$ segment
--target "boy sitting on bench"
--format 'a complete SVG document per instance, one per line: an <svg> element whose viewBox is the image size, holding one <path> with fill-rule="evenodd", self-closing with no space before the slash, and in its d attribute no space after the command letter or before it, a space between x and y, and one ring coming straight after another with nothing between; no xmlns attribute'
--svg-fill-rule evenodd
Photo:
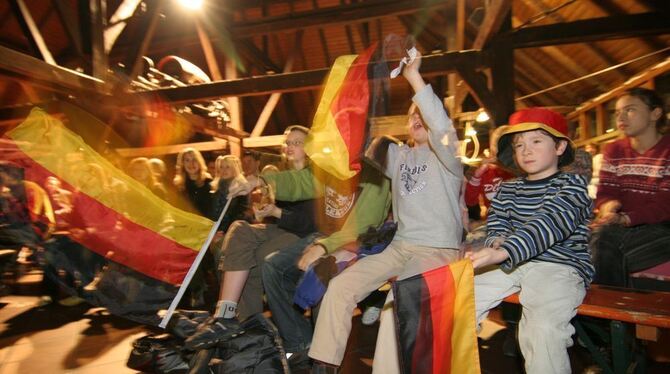
<svg viewBox="0 0 670 374"><path fill-rule="evenodd" d="M588 224L592 203L588 195L586 181L582 176L560 172L559 168L570 163L574 156L574 148L567 134L567 123L563 116L547 109L529 108L514 113L510 118L510 125L503 133L498 141L499 160L505 167L512 168L516 165L524 173L524 177L504 182L492 202L488 213L486 247L469 255L476 270L498 263L501 267L475 275L475 302L477 322L481 322L491 309L495 307L507 296L519 292L523 312L519 327L519 342L527 373L571 373L567 349L572 343L573 327L570 323L583 299L594 272L588 247Z"/></svg>

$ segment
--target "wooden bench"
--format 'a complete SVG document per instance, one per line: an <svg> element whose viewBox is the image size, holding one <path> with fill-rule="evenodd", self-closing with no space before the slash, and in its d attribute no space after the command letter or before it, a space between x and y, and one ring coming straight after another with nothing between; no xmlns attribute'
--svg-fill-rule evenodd
<svg viewBox="0 0 670 374"><path fill-rule="evenodd" d="M644 352L639 349L639 343L636 339L657 341L659 332L658 328L670 329L670 293L666 292L629 289L596 285L592 285L577 312L577 316L591 317L610 321L610 330L609 335L602 329L584 319L577 318L573 321L579 338L584 343L598 365L607 373L617 374L622 373L645 372ZM588 332L595 333L610 345L612 352L611 365L596 345ZM508 303L519 304L518 293L507 297L504 301ZM635 327L635 338L629 329L630 325Z"/></svg>

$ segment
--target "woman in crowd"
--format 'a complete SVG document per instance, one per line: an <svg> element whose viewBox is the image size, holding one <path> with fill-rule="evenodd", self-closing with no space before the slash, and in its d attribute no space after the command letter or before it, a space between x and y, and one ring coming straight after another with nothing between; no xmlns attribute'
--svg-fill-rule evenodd
<svg viewBox="0 0 670 374"><path fill-rule="evenodd" d="M212 176L208 173L206 163L202 155L198 150L189 147L182 150L178 155L175 170L175 176L173 182L178 191L184 194L190 204L189 209L196 212L204 216L208 216L211 209L211 202L210 185L212 181Z"/></svg>
<svg viewBox="0 0 670 374"><path fill-rule="evenodd" d="M149 159L143 157L139 157L131 160L128 165L127 169L128 171L128 175L135 179L150 190L155 195L165 200L166 192L164 187L156 178L156 176L152 169Z"/></svg>

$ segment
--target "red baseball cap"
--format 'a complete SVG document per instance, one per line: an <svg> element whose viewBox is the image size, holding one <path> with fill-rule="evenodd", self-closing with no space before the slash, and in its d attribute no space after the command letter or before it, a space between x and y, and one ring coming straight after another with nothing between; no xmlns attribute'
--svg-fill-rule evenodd
<svg viewBox="0 0 670 374"><path fill-rule="evenodd" d="M541 129L547 132L557 139L565 139L568 143L565 152L560 156L558 167L569 165L574 159L574 145L568 134L568 127L567 122L564 116L549 109L536 107L519 110L512 114L509 119L509 125L500 136L498 143L498 159L501 164L509 168L516 168L513 157L513 151L511 145L514 134L529 131Z"/></svg>

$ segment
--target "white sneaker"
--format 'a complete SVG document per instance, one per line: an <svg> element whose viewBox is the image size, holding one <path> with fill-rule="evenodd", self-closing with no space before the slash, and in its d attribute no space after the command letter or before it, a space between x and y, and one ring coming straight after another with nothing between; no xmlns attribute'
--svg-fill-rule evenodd
<svg viewBox="0 0 670 374"><path fill-rule="evenodd" d="M373 324L379 320L381 312L381 308L372 306L366 308L362 316L361 321L364 325L368 326Z"/></svg>

